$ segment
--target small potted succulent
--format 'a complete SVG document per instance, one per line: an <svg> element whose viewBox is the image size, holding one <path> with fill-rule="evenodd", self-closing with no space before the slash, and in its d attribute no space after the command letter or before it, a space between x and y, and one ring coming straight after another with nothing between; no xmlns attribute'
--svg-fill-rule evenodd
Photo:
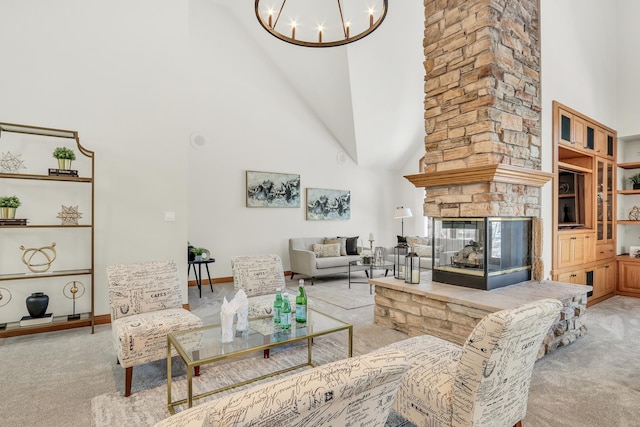
<svg viewBox="0 0 640 427"><path fill-rule="evenodd" d="M629 179L632 183L633 187L631 188L636 189L640 189L640 173L630 176Z"/></svg>
<svg viewBox="0 0 640 427"><path fill-rule="evenodd" d="M53 157L59 160L58 161L59 169L67 170L71 168L71 162L76 159L74 151L66 147L56 147L53 153Z"/></svg>
<svg viewBox="0 0 640 427"><path fill-rule="evenodd" d="M191 251L195 256L195 261L202 261L203 259L203 255L205 252L205 248L195 247L191 249Z"/></svg>
<svg viewBox="0 0 640 427"><path fill-rule="evenodd" d="M17 196L2 196L0 199L0 218L5 219L11 219L15 218L16 209L22 204Z"/></svg>

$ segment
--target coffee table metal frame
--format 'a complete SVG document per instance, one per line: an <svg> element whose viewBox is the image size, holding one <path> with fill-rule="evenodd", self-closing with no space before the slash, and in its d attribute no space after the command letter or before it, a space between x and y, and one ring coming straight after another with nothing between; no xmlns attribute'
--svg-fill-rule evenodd
<svg viewBox="0 0 640 427"><path fill-rule="evenodd" d="M182 331L168 333L167 338L167 399L168 409L171 414L175 414L175 407L186 403L190 409L194 400L277 375L307 366L315 367L312 357L313 338L346 330L348 331L348 357L352 357L353 343L353 326L341 320L312 308L308 308L308 322L303 324L292 324L292 331L296 331L295 337L291 333L288 338L280 336L278 341L272 341L276 334L281 334L280 329L272 326L273 333L269 334L268 321L272 321L271 315L249 320L249 331L243 333L245 338L249 333L262 335L264 344L249 346L240 350L221 351L211 356L195 359L201 355L200 349L186 350L179 339L198 334L204 335L209 331L220 341L220 325L214 325ZM307 362L226 386L193 396L193 378L194 368L226 359L239 357L252 353L279 347L304 340L307 340ZM172 402L172 379L171 375L172 365L172 346L187 367L187 398ZM317 315L321 321L327 321L333 325L325 329L321 328L309 334L307 325L315 326L314 319ZM304 329L305 333L298 335L298 331Z"/></svg>
<svg viewBox="0 0 640 427"><path fill-rule="evenodd" d="M394 264L386 261L381 264L369 263L371 264L364 264L360 261L349 261L348 278L348 286L350 290L352 283L360 283L364 284L368 282L370 290L370 294L372 294L372 284L369 280L365 281L367 282L361 281L352 280L352 272L361 271L365 271L367 274L369 279L373 279L373 272L376 270L385 270L385 278L390 270L394 269Z"/></svg>

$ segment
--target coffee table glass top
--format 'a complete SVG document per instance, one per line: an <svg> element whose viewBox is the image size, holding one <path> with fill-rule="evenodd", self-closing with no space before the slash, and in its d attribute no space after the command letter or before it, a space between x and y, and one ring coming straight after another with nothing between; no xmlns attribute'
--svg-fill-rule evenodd
<svg viewBox="0 0 640 427"><path fill-rule="evenodd" d="M236 332L232 342L221 343L221 325L215 325L184 331L171 333L169 338L188 364L193 363L191 351L199 350L198 363L206 363L208 359L219 359L247 352L257 351L311 338L341 330L347 330L351 325L309 307L307 313L307 323L292 322L291 329L287 330L280 329L279 325L274 323L271 316L249 320L249 327L247 332Z"/></svg>
<svg viewBox="0 0 640 427"><path fill-rule="evenodd" d="M383 261L383 263L372 263L366 264L359 260L357 261L350 261L349 265L354 266L360 266L368 268L379 269L393 269L394 267L394 263L389 261Z"/></svg>

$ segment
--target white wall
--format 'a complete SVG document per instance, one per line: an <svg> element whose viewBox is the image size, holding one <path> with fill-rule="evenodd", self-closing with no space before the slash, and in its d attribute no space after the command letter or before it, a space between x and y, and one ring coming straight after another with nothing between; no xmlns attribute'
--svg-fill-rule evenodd
<svg viewBox="0 0 640 427"><path fill-rule="evenodd" d="M108 264L154 259L177 259L182 276L186 278L185 251L187 231L187 143L189 134L185 125L187 116L184 91L187 32L187 10L185 1L164 0L108 1L61 0L54 2L35 0L13 0L0 3L0 121L49 127L78 130L82 144L96 153L95 258L96 314L109 313L105 269ZM62 299L61 288L66 281L46 285L40 280L35 290L15 286L12 304L0 308L0 321L13 320L27 314L24 301L31 291L44 291L50 296L52 308ZM176 211L177 222L163 222L164 211Z"/></svg>
<svg viewBox="0 0 640 427"><path fill-rule="evenodd" d="M358 167L347 155L343 164L336 158L343 149L279 70L242 28L226 8L203 0L191 0L190 8L189 110L191 127L208 141L201 149L189 149L189 239L192 244L209 248L215 258L214 277L231 276L230 260L232 256L274 252L282 257L285 270L289 269L288 238L306 236L359 235L365 242L371 231L376 237L375 245L393 243L394 224L391 212L394 207L393 172L372 168ZM301 174L302 206L296 209L245 208L245 174L246 170ZM348 189L351 193L351 219L347 221L306 221L305 216L305 188Z"/></svg>
<svg viewBox="0 0 640 427"><path fill-rule="evenodd" d="M640 94L640 86L637 75L640 70L640 55L638 55L638 45L640 41L640 28L637 23L637 19L640 14L640 3L636 0L617 0L618 7L615 27L617 31L616 49L612 49L617 53L617 84L618 107L617 111L618 121L617 129L619 137L624 137L640 135L640 121L638 117Z"/></svg>
<svg viewBox="0 0 640 427"><path fill-rule="evenodd" d="M349 159L340 164L335 157L343 150L260 48L234 27L234 21L221 6L202 0L81 1L6 0L0 3L0 121L79 130L82 143L96 153L96 314L108 313L105 269L108 264L154 259L175 259L186 282L186 240L209 248L217 259L212 275L229 276L231 255L270 252L281 254L288 268L287 239L294 236L359 235L365 239L371 231L376 235L376 245L392 246L401 226L392 216L397 205L410 206L416 217L405 221L405 234L422 234L418 221L423 193L399 175L417 173L417 161L421 154L421 137L414 136L416 154L409 153L402 171L358 167ZM616 26L616 15L625 23L630 15L598 0L542 0L543 170L551 171L551 103L554 98L616 129L618 112L623 108L628 116L620 133L638 134L633 120L638 114L631 101L638 86L634 83L634 65L615 70L616 46L627 33L631 40L621 45L630 53L638 36L632 25ZM352 196L352 218L348 222L306 222L303 209L245 209L244 172L248 170L301 173L303 187L350 189ZM551 186L544 188L543 214L546 224L545 266L550 267ZM23 301L31 290L24 290L11 305L0 308L0 322L26 314ZM196 151L188 142L194 132L204 136L208 144ZM632 87L618 106L615 81ZM177 222L163 222L164 211L176 211ZM626 8L637 7L633 0L617 0ZM59 288L42 288L54 298Z"/></svg>
<svg viewBox="0 0 640 427"><path fill-rule="evenodd" d="M638 55L638 46L640 42L640 28L637 24L637 18L640 14L640 3L636 0L618 0L617 17L617 88L618 104L617 115L618 123L617 127L618 135L618 157L619 161L631 162L640 161L640 121L638 117L640 113L640 84L638 84L638 72L640 68L640 55ZM640 225L618 225L617 238L618 253L628 253L630 246L640 246ZM626 218L632 207L640 205L640 196L619 196L617 208L619 218ZM633 172L618 170L618 188L628 188L629 182L624 179Z"/></svg>
<svg viewBox="0 0 640 427"><path fill-rule="evenodd" d="M542 169L551 173L553 153L552 128L552 101L556 100L606 125L615 129L617 125L616 47L616 4L612 2L603 2L599 0L541 0L542 103ZM549 182L542 190L542 216L544 223L544 253L545 277L550 277L552 237L552 186Z"/></svg>

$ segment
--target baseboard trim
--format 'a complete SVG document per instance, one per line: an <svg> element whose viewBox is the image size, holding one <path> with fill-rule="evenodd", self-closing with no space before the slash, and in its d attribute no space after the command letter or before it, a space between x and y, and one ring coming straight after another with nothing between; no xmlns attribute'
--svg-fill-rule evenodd
<svg viewBox="0 0 640 427"><path fill-rule="evenodd" d="M211 282L213 285L223 283L228 283L233 282L233 277L231 276L227 276L229 277L221 277L213 278L212 277ZM188 286L197 286L197 282L194 280L189 280L188 282ZM285 277L289 277L291 275L291 271L285 271L284 274ZM208 279L204 279L202 282L203 286L207 285L209 284Z"/></svg>
<svg viewBox="0 0 640 427"><path fill-rule="evenodd" d="M226 283L233 282L233 277L220 277L218 278L212 278L211 281L212 284ZM197 286L197 282L194 280L189 280L188 282L188 286ZM202 281L202 285L205 286L209 285L209 282L207 278Z"/></svg>
<svg viewBox="0 0 640 427"><path fill-rule="evenodd" d="M111 322L111 315L109 314L101 314L103 315L98 315L94 316L94 324L97 325L106 324L110 324Z"/></svg>

